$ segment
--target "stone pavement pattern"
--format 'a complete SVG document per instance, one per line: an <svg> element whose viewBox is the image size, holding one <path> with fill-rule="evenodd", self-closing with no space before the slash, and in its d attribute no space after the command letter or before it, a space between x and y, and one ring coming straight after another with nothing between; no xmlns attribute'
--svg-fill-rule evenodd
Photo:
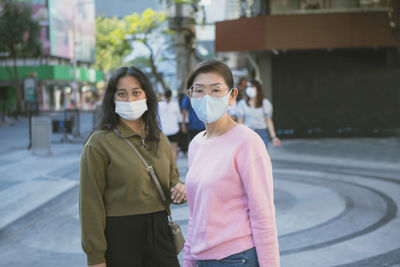
<svg viewBox="0 0 400 267"><path fill-rule="evenodd" d="M269 149L273 161L275 185L275 199L282 266L400 266L400 219L398 212L400 201L400 138L382 138L376 139L354 138L346 139L284 140L281 147ZM0 124L0 211L2 215L0 219L0 266L85 266L85 257L81 251L78 211L79 161L81 143L52 143L52 155L43 154L35 155L25 149L27 142L26 119L12 126ZM174 219L179 223L186 235L188 208L185 204L172 207ZM177 161L183 180L187 169L187 159L182 153ZM182 261L182 252L179 256Z"/></svg>

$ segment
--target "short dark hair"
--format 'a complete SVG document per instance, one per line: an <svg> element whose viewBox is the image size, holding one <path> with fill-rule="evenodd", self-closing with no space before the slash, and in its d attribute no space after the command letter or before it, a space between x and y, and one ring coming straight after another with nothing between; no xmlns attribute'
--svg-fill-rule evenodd
<svg viewBox="0 0 400 267"><path fill-rule="evenodd" d="M168 100L170 98L172 94L171 90L167 89L164 91L164 95Z"/></svg>
<svg viewBox="0 0 400 267"><path fill-rule="evenodd" d="M190 89L191 85L192 86L195 79L199 74L212 72L218 74L222 77L229 88L233 88L234 86L234 82L231 70L230 69L225 63L215 60L208 60L200 62L193 70L192 70L186 83L186 89Z"/></svg>
<svg viewBox="0 0 400 267"><path fill-rule="evenodd" d="M146 101L148 109L142 116L142 118L145 124L145 129L147 134L146 141L154 142L156 146L160 139L160 130L157 109L158 111L158 101L155 93L147 76L139 69L133 66L129 67L121 67L114 72L108 82L102 104L102 114L100 122L97 129L106 130L112 130L116 127L119 120L119 115L115 113L115 105L114 98L117 88L117 84L120 78L127 76L130 76L136 78L145 92L147 101Z"/></svg>

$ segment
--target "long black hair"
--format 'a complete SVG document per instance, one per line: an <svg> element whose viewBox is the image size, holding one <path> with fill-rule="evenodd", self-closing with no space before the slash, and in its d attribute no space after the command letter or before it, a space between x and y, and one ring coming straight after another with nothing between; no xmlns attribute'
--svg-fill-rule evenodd
<svg viewBox="0 0 400 267"><path fill-rule="evenodd" d="M254 79L253 79L251 80L250 81L251 85L255 87L257 92L256 101L255 106L258 107L262 107L263 105L263 100L264 96L262 86L260 82ZM248 106L249 104L249 98L246 93L246 102Z"/></svg>
<svg viewBox="0 0 400 267"><path fill-rule="evenodd" d="M122 67L116 70L112 75L107 85L102 104L102 112L100 121L96 129L101 130L111 130L115 129L119 120L119 115L115 111L115 105L114 98L117 88L117 84L120 78L127 76L131 76L137 79L145 92L147 101L146 101L148 109L141 117L145 124L146 142L149 142L155 145L155 149L160 139L160 130L158 114L158 101L155 93L147 76L139 69L133 66L129 67Z"/></svg>

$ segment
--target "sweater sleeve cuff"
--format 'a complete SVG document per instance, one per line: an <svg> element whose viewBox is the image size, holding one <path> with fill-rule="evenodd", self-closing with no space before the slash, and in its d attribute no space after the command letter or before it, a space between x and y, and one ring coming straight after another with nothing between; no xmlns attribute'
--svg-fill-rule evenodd
<svg viewBox="0 0 400 267"><path fill-rule="evenodd" d="M93 265L97 264L104 263L106 262L105 258L104 253L100 252L95 252L97 253L93 253L87 254L87 261L88 265Z"/></svg>

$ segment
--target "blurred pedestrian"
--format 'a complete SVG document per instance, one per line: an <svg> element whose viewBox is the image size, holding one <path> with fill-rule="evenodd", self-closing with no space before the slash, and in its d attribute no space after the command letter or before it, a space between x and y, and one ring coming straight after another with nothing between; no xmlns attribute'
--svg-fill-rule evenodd
<svg viewBox="0 0 400 267"><path fill-rule="evenodd" d="M254 131L243 125L235 123L227 113L228 108L233 104L238 93L234 87L232 74L228 66L221 62L213 60L208 60L197 65L191 73L186 84L193 108L200 119L205 122L206 130L196 135L189 146L188 157L188 172L186 178L187 197L189 208L188 230L187 239L185 244L184 267L205 266L245 266L262 266L275 267L280 265L273 192L273 182L271 162L267 151L261 139Z"/></svg>
<svg viewBox="0 0 400 267"><path fill-rule="evenodd" d="M204 123L198 118L191 105L190 98L186 95L184 95L181 105L182 115L182 123L181 127L184 134L188 133L189 143L197 134L205 129ZM187 117L189 120L188 124L187 122Z"/></svg>
<svg viewBox="0 0 400 267"><path fill-rule="evenodd" d="M171 90L167 89L164 93L164 100L159 102L159 114L161 125L162 132L166 135L170 142L171 146L174 156L175 160L177 159L178 149L179 133L180 129L179 122L181 119L181 114L179 105L176 101L172 101L172 94Z"/></svg>
<svg viewBox="0 0 400 267"><path fill-rule="evenodd" d="M241 77L238 82L236 86L236 87L238 90L238 94L233 105L230 108L228 112L228 113L235 122L238 122L237 107L238 102L245 97L245 89L247 86L248 77Z"/></svg>
<svg viewBox="0 0 400 267"><path fill-rule="evenodd" d="M244 98L245 94L245 90L247 86L248 80L248 78L243 76L239 80L236 87L238 90L238 95L236 99L237 102Z"/></svg>
<svg viewBox="0 0 400 267"><path fill-rule="evenodd" d="M157 175L168 202L181 203L185 200L185 186L179 179L178 172L168 139L160 132L157 116L157 99L148 79L140 70L134 67L122 67L114 72L108 83L102 105L102 117L98 129L89 137L82 150L80 168L80 216L82 236L82 246L87 256L88 266L179 266L169 231L167 214L155 185L143 163L135 152L124 140L130 141L140 152L145 160L149 162Z"/></svg>
<svg viewBox="0 0 400 267"><path fill-rule="evenodd" d="M274 124L272 118L273 108L271 102L267 99L263 97L263 93L261 85L257 80L251 80L245 90L245 98L243 99L237 104L236 113L238 116L238 122L244 124L258 133L264 142L267 148L268 146L268 139L267 128L268 130L274 146L280 146L280 141L276 134Z"/></svg>

